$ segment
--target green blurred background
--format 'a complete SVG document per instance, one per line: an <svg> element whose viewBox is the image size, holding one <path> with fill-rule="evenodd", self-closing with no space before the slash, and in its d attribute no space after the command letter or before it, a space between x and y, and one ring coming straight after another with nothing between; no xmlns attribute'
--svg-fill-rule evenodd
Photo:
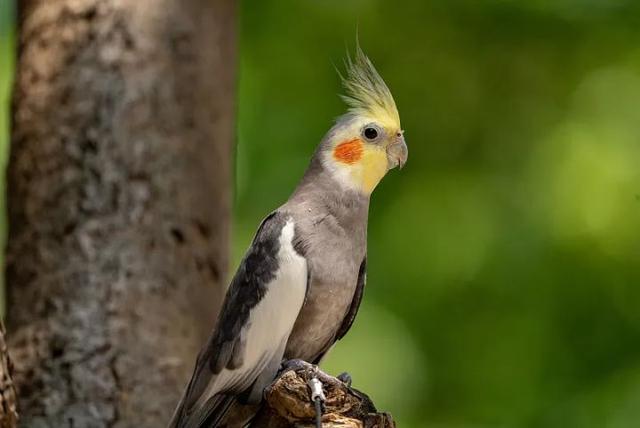
<svg viewBox="0 0 640 428"><path fill-rule="evenodd" d="M305 168L312 150L336 117L345 110L338 97L339 83L333 64L339 65L358 28L360 42L394 92L411 152L407 168L392 172L375 191L370 214L368 286L360 314L349 336L337 345L323 367L331 372L350 371L356 386L369 393L380 408L393 412L401 427L599 427L637 427L640 420L640 3L636 0L464 0L398 1L365 0L245 1L241 5L239 115L234 223L234 258L236 265L262 216L285 200ZM2 164L6 158L8 85L12 64L7 0L0 1L0 21L0 119Z"/></svg>

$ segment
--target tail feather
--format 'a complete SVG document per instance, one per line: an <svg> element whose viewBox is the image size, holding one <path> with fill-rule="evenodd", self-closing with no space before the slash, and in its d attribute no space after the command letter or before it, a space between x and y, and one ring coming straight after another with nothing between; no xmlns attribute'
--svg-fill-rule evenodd
<svg viewBox="0 0 640 428"><path fill-rule="evenodd" d="M177 406L167 427L168 428L178 428L181 426L181 422L184 415L185 401L185 395L183 394L178 405Z"/></svg>
<svg viewBox="0 0 640 428"><path fill-rule="evenodd" d="M200 407L188 410L184 409L184 404L182 401L176 410L168 428L216 428L220 426L230 406L234 403L235 399L232 395L216 394L208 399L206 403Z"/></svg>
<svg viewBox="0 0 640 428"><path fill-rule="evenodd" d="M184 428L216 428L226 426L220 424L224 423L224 419L230 407L236 400L234 396L228 395L219 395L210 398L200 411L198 415L194 415L193 425L189 424Z"/></svg>

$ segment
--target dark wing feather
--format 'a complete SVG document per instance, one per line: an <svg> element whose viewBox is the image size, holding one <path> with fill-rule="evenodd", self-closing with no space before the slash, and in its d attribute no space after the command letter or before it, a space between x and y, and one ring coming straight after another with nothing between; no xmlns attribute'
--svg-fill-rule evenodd
<svg viewBox="0 0 640 428"><path fill-rule="evenodd" d="M267 286L274 278L278 268L279 237L286 221L286 215L276 211L265 218L261 224L247 253L241 263L229 287L218 319L217 326L198 356L194 372L170 426L175 427L183 426L197 401L205 391L213 376L217 375L224 368L235 368L241 365L245 347L243 330L247 324L251 310L260 302L267 290ZM247 388L254 380L248 380Z"/></svg>
<svg viewBox="0 0 640 428"><path fill-rule="evenodd" d="M264 296L267 290L267 286L275 277L278 267L277 255L280 247L279 238L286 221L285 215L275 211L264 219L229 288L219 320L217 330L213 337L211 349L219 351L213 354L209 361L211 370L216 374L226 367L231 368L241 365L242 361L238 360L242 354L244 337L241 333L249 318L250 312L260 301Z"/></svg>

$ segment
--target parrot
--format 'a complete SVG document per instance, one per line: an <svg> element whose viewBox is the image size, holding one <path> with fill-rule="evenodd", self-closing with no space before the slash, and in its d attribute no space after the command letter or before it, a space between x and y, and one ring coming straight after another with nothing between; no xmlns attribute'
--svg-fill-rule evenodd
<svg viewBox="0 0 640 428"><path fill-rule="evenodd" d="M228 287L215 328L197 357L194 371L170 422L169 428L242 427L249 423L262 399L263 391L275 378L283 361L297 359L317 365L337 341L343 338L352 326L362 299L366 280L367 260L367 224L371 194L388 171L406 164L408 151L396 104L389 89L358 43L353 57L347 54L344 75L339 73L345 93L340 96L348 107L322 139L312 156L306 171L286 202L264 218Z"/></svg>

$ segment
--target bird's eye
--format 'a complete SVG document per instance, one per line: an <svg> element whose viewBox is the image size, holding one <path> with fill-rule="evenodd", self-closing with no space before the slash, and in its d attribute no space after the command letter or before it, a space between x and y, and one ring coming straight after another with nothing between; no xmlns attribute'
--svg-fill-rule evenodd
<svg viewBox="0 0 640 428"><path fill-rule="evenodd" d="M376 139L378 136L378 131L376 128L372 127L366 127L363 132L363 134L366 139L371 141Z"/></svg>

